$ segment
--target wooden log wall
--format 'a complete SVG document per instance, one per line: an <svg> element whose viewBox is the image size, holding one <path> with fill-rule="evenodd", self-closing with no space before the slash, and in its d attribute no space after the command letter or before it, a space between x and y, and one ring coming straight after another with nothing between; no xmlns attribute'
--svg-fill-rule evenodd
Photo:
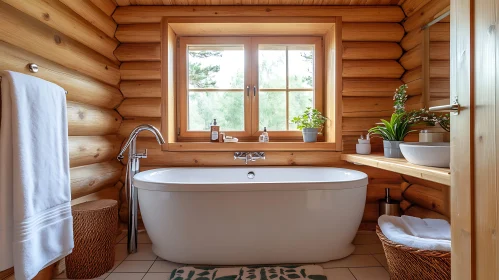
<svg viewBox="0 0 499 280"><path fill-rule="evenodd" d="M33 0L27 1L6 0L0 3L0 70L11 70L35 76L57 84L67 90L67 105L71 183L73 203L102 197L117 198L117 191L109 191L119 179L123 167L115 158L124 139L118 134L122 118L115 109L124 100L118 86L120 78L119 68L120 63L113 53L119 42L114 37L116 24L109 14L116 8L109 5L113 1L86 1ZM28 63L36 63L39 67L38 73L30 73L27 68ZM90 15L98 15L95 19ZM91 195L85 199L76 200Z"/></svg>
<svg viewBox="0 0 499 280"><path fill-rule="evenodd" d="M409 86L408 93L411 96L408 102L414 109L421 108L424 103L422 95L424 85L422 73L423 51L423 34L422 27L433 20L450 7L450 0L431 0L419 1L407 0L401 5L406 15L403 25L406 33L400 44L404 50L404 55L398 60L406 71L401 80ZM450 92L449 86L450 66L449 60L450 52L450 28L449 17L430 27L430 96L434 96L434 99L442 99L442 96L449 96Z"/></svg>
<svg viewBox="0 0 499 280"><path fill-rule="evenodd" d="M382 6L377 17L371 17L366 11L367 18L359 17L355 18L345 17L342 30L343 54L343 146L345 152L352 152L355 148L354 144L360 133L364 133L380 119L389 117L393 109L393 91L402 84L401 77L405 71L398 61L403 52L399 43L404 35L404 27L399 23L403 17L393 16L393 7L387 10ZM158 127L161 123L161 55L160 15L169 16L171 12L180 16L190 12L180 7L174 11L169 7L156 7L152 9L145 7L122 7L117 9L113 16L118 23L116 37L121 43L114 53L120 61L121 79L120 87L125 99L117 109L124 118L119 130L121 136L126 137L134 127L142 123L149 123ZM369 184L364 222L376 222L378 215L377 200L383 197L385 187L391 188L396 198L400 197L401 176L397 174L368 167L360 167L340 161L338 152L268 152L266 162L255 162L254 165L299 165L322 166L338 166L365 171L369 176ZM234 161L230 152L162 152L151 134L144 133L138 144L138 149L148 148L149 157L141 162L144 168L167 166L225 166L244 165L243 162ZM204 7L195 11L202 14L211 9ZM374 147L381 151L381 141L376 140ZM281 7L272 12L280 13L279 9L286 9L290 7Z"/></svg>

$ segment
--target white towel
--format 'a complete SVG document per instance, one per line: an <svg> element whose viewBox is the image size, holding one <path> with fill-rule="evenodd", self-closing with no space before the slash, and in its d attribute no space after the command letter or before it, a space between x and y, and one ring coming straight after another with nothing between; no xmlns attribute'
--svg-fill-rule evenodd
<svg viewBox="0 0 499 280"><path fill-rule="evenodd" d="M0 136L0 246L0 271L14 266L16 280L32 279L40 270L72 252L73 245L73 222L70 203L71 196L69 170L68 137L65 92L61 87L38 78L11 71L0 72L2 79L1 85L2 109Z"/></svg>
<svg viewBox="0 0 499 280"><path fill-rule="evenodd" d="M383 234L390 240L397 243L410 247L426 250L451 251L451 240L431 239L423 238L411 235L409 230L406 226L401 217L385 215L381 215L378 220L378 223Z"/></svg>
<svg viewBox="0 0 499 280"><path fill-rule="evenodd" d="M433 239L451 240L450 224L446 220L438 219L423 219L416 217L403 215L401 218L405 225L411 235L422 238Z"/></svg>

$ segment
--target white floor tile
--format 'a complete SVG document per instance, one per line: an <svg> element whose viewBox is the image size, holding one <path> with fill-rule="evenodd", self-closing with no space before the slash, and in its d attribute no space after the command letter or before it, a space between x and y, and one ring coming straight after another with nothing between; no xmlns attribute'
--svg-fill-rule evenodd
<svg viewBox="0 0 499 280"><path fill-rule="evenodd" d="M104 274L93 279L90 280L103 280L107 278L110 274L111 273L104 273ZM54 279L68 279L66 273L66 271L64 271L64 272L55 277ZM6 278L5 280L7 280Z"/></svg>
<svg viewBox="0 0 499 280"><path fill-rule="evenodd" d="M351 255L343 259L337 260L336 260L325 263L319 264L324 268L340 268L361 267L372 267L381 266L381 264L371 255Z"/></svg>
<svg viewBox="0 0 499 280"><path fill-rule="evenodd" d="M335 268L333 269L324 269L324 272L328 280L356 280L353 275L348 268Z"/></svg>
<svg viewBox="0 0 499 280"><path fill-rule="evenodd" d="M129 256L125 259L128 260L156 260L157 256L153 253L152 248L152 244L139 244L137 248L139 249L136 253L128 255Z"/></svg>
<svg viewBox="0 0 499 280"><path fill-rule="evenodd" d="M142 280L168 280L170 277L170 273L147 273Z"/></svg>
<svg viewBox="0 0 499 280"><path fill-rule="evenodd" d="M107 272L113 272L120 263L121 265L122 260L118 260L118 261L115 260L113 267Z"/></svg>
<svg viewBox="0 0 499 280"><path fill-rule="evenodd" d="M127 248L127 244L116 244L115 249L115 261L121 261L125 259L128 255Z"/></svg>
<svg viewBox="0 0 499 280"><path fill-rule="evenodd" d="M357 280L390 280L390 277L387 271L382 267L368 267L366 268L350 268L350 270L353 274Z"/></svg>
<svg viewBox="0 0 499 280"><path fill-rule="evenodd" d="M114 273L118 273L139 272L146 272L149 270L153 263L153 261L129 261L125 260L112 272Z"/></svg>
<svg viewBox="0 0 499 280"><path fill-rule="evenodd" d="M165 273L172 272L174 269L182 266L182 264L179 264L167 261L159 260L161 261L156 260L150 269L149 272L160 272Z"/></svg>
<svg viewBox="0 0 499 280"><path fill-rule="evenodd" d="M371 244L355 245L355 250L353 254L384 254L384 252L382 244L378 243L376 244Z"/></svg>
<svg viewBox="0 0 499 280"><path fill-rule="evenodd" d="M353 244L357 245L374 244L380 244L381 242L376 234L357 234L353 242Z"/></svg>
<svg viewBox="0 0 499 280"><path fill-rule="evenodd" d="M381 263L386 269L388 266L386 258L384 254L374 254L373 256L375 257L377 261Z"/></svg>
<svg viewBox="0 0 499 280"><path fill-rule="evenodd" d="M117 273L113 272L108 276L106 280L140 280L144 277L145 273Z"/></svg>

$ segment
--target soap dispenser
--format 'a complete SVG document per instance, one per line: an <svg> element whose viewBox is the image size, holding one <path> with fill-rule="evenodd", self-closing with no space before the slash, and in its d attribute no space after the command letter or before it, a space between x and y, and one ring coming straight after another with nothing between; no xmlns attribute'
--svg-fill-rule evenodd
<svg viewBox="0 0 499 280"><path fill-rule="evenodd" d="M216 119L214 119L213 123L210 127L210 142L219 142L219 136L220 126L217 125L217 123Z"/></svg>
<svg viewBox="0 0 499 280"><path fill-rule="evenodd" d="M269 142L269 138L268 133L266 127L264 127L264 131L263 132L259 137L259 142Z"/></svg>

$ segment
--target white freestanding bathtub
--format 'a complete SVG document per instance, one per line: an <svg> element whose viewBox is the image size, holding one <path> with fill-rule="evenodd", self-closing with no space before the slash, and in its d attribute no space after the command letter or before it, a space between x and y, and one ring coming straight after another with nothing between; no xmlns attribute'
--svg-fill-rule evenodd
<svg viewBox="0 0 499 280"><path fill-rule="evenodd" d="M362 218L366 196L367 174L353 170L323 167L226 167L213 168L169 168L149 170L135 175L134 182L138 189L139 205L144 223L153 245L152 250L160 257L170 261L187 264L224 265L234 265L324 262L349 256L354 250L352 243Z"/></svg>

